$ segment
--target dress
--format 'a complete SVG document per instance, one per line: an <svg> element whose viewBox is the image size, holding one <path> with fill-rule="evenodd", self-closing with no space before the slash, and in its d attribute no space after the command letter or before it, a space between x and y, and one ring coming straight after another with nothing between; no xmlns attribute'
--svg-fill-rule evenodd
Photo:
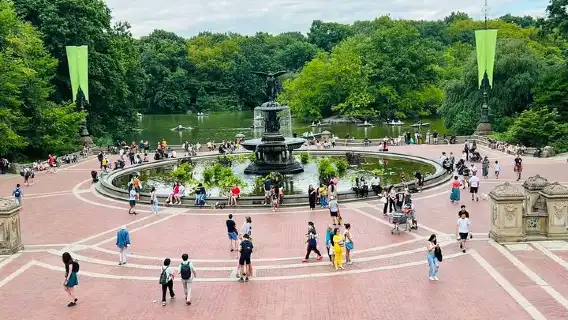
<svg viewBox="0 0 568 320"><path fill-rule="evenodd" d="M483 177L487 177L488 176L489 168L489 161L484 161L482 164L482 175Z"/></svg>
<svg viewBox="0 0 568 320"><path fill-rule="evenodd" d="M317 193L315 189L310 189L309 191L308 189L309 195L309 206L312 210L313 209L315 208Z"/></svg>
<svg viewBox="0 0 568 320"><path fill-rule="evenodd" d="M66 284L64 285L67 287L72 288L77 285L79 284L78 281L77 273L75 272L71 272L71 274Z"/></svg>
<svg viewBox="0 0 568 320"><path fill-rule="evenodd" d="M459 201L460 199L461 194L460 191L460 181L458 180L454 180L452 183L452 188L450 196L450 200L453 201Z"/></svg>

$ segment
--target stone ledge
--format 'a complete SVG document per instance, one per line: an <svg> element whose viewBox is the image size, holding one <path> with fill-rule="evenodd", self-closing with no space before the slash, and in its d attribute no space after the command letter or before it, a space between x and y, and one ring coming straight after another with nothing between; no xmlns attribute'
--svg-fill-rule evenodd
<svg viewBox="0 0 568 320"><path fill-rule="evenodd" d="M452 175L448 175L436 161L426 158L395 153L376 151L363 151L337 148L332 150L305 150L311 155L326 155L331 156L335 155L339 156L343 155L347 152L352 152L369 157L378 157L385 156L423 162L432 165L436 170L435 174L425 177L423 190L435 187L448 181L452 178ZM113 180L125 175L142 170L174 164L181 159L187 159L183 158L166 159L134 166L111 172L110 174L101 176L99 181L95 186L95 190L102 195L111 198L128 202L128 191L117 187L112 184ZM239 207L263 207L264 197L260 196L252 196L239 198ZM307 205L307 195L289 195L284 197L284 201L282 206L303 206ZM338 195L342 202L366 200L377 197L371 194L368 198L357 198L353 191L339 192ZM194 157L190 158L197 161L217 158L216 157L220 154L211 154ZM195 207L194 204L195 197L186 197L184 203L179 207ZM206 200L210 205L216 202L226 202L227 197L210 197ZM141 193L139 203L150 204L150 194L146 193ZM158 195L160 203L164 203L169 195ZM411 180L408 185L416 184L416 180ZM401 187L401 183L394 186Z"/></svg>

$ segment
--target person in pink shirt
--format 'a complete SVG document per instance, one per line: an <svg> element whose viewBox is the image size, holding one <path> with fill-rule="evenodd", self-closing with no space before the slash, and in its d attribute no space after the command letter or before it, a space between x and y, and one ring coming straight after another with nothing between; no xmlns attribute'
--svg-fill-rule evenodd
<svg viewBox="0 0 568 320"><path fill-rule="evenodd" d="M458 202L460 201L461 193L460 192L461 183L458 176L454 176L454 180L453 180L451 185L452 187L451 191L450 198L451 203Z"/></svg>

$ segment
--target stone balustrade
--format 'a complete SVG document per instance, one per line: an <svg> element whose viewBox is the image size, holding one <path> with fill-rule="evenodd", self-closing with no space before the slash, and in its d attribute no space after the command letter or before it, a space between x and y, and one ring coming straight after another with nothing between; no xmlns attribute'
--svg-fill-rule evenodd
<svg viewBox="0 0 568 320"><path fill-rule="evenodd" d="M6 198L0 198L0 255L14 254L18 251L23 249L23 245L21 236L20 219L19 215L20 207L18 203L14 200Z"/></svg>

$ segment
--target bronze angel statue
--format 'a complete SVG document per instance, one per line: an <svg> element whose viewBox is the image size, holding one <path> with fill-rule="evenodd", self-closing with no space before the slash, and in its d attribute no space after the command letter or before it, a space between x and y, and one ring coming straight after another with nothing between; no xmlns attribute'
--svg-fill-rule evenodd
<svg viewBox="0 0 568 320"><path fill-rule="evenodd" d="M280 71L275 73L257 72L251 72L254 74L264 77L266 82L266 92L268 99L268 101L273 102L275 101L277 93L277 78L286 73L288 73L285 71Z"/></svg>

